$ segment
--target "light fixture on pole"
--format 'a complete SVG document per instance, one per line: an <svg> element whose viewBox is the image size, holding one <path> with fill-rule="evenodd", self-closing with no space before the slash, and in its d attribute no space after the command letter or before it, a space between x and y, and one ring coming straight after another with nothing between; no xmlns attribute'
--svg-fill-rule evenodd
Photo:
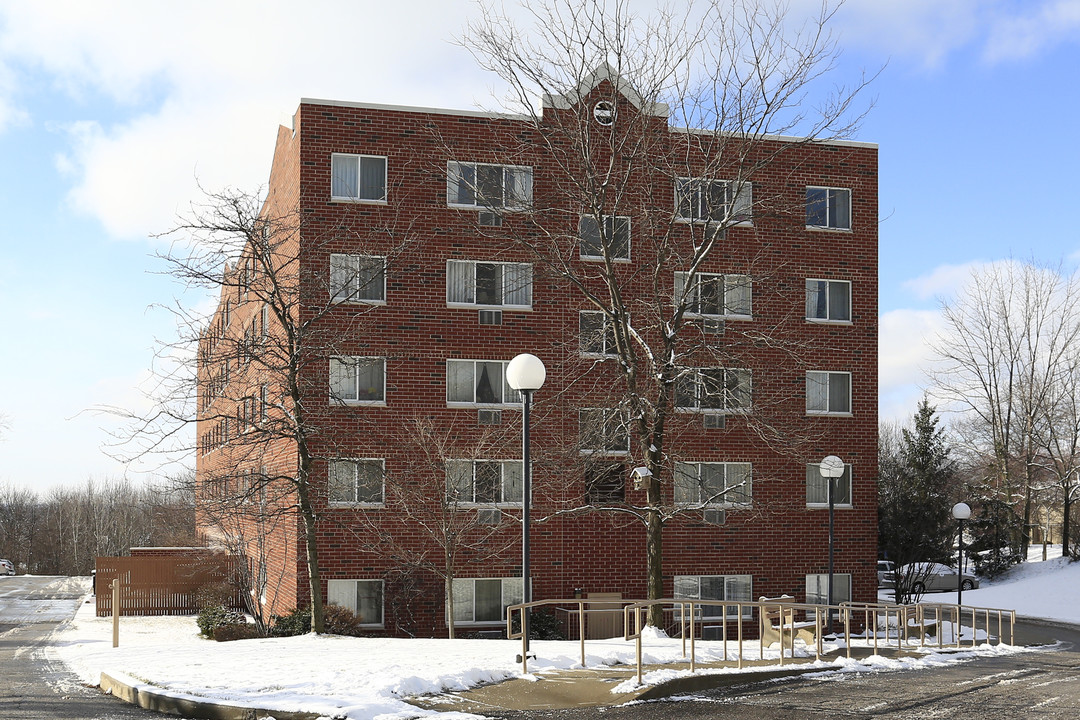
<svg viewBox="0 0 1080 720"><path fill-rule="evenodd" d="M963 547L963 531L964 521L970 518L971 514L971 508L965 503L961 502L954 505L952 509L952 515L959 523L958 543L957 594L957 602L958 606L962 605L962 596L964 568Z"/></svg>
<svg viewBox="0 0 1080 720"><path fill-rule="evenodd" d="M843 476L845 469L845 465L842 459L833 454L824 458L819 465L820 474L825 479L827 487L828 515L828 580L827 593L828 617L826 632L831 633L833 625L834 581L834 486L837 479Z"/></svg>
<svg viewBox="0 0 1080 720"><path fill-rule="evenodd" d="M542 361L534 355L526 353L518 355L511 360L506 369L506 381L511 388L520 392L522 396L523 415L522 446L523 461L522 486L522 564L523 602L528 603L532 601L530 570L530 519L531 485L530 426L530 417L532 394L541 388L546 378L546 369ZM523 647L525 655L520 662L527 662L529 645L530 619L530 609L526 608L522 614Z"/></svg>

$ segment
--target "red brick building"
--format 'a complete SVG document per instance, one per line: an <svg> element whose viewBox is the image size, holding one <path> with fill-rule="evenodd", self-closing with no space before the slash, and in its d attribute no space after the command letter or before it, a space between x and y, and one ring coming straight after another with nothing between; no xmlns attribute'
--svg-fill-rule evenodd
<svg viewBox="0 0 1080 720"><path fill-rule="evenodd" d="M718 134L673 128L666 106L643 101L611 75L598 75L576 94L548 99L537 118L302 99L291 128L280 127L267 196L251 246L227 274L221 305L200 349L200 529L210 538L245 546L262 604L278 614L308 601L303 522L293 509L296 488L273 479L293 477L304 458L287 432L261 432L295 410L286 399L280 366L245 350L280 343L290 322L308 333L297 369L304 422L309 423L311 484L323 598L353 608L375 632L445 634L448 586L459 632L500 622L504 606L521 598L521 401L502 379L507 361L530 351L546 362L547 381L534 397L532 574L535 599L602 593L646 597L646 488L630 477L635 466L656 467L663 519L663 595L747 600L783 594L823 602L828 544L827 494L816 465L825 455L840 455L848 469L835 486L836 600L876 596L877 276L877 149L873 144L780 137L725 137L723 153L706 147ZM679 376L666 396L645 377L634 401L618 356L627 341L645 368L676 366ZM269 261L296 292L284 323L260 283ZM638 431L637 416L665 415L663 450ZM585 189L572 156L617 171ZM658 357L678 305L682 354ZM280 238L262 257L254 247L265 237ZM595 144L574 156L574 137ZM253 506L279 508L273 515L250 512ZM639 163L637 152L665 162Z"/></svg>

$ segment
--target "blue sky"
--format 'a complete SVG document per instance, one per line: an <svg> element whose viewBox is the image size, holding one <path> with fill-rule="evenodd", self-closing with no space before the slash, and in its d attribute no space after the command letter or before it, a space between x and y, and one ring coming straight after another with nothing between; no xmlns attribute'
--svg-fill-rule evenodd
<svg viewBox="0 0 1080 720"><path fill-rule="evenodd" d="M0 412L9 424L0 443L0 481L42 489L98 477L153 472L153 462L122 466L100 451L116 422L89 410L101 405L141 408L156 339L173 335L172 316L153 305L168 302L180 292L150 255L163 246L150 235L166 230L198 192L195 185L257 189L267 178L276 129L305 97L469 109L493 106L494 78L479 70L468 53L450 42L474 8L460 0L416 0L392 5L364 0L293 2L25 2L0 0L0 300L8 329L0 354ZM902 419L913 412L926 359L925 338L939 330L937 303L963 285L972 267L1017 257L1073 264L1080 253L1080 232L1069 217L1080 148L1074 129L1080 112L1076 73L1080 65L1080 0L849 0L833 24L843 50L840 77L886 67L869 91L878 101L856 138L880 144L880 208L881 417ZM791 0L793 14L817 6L817 0Z"/></svg>

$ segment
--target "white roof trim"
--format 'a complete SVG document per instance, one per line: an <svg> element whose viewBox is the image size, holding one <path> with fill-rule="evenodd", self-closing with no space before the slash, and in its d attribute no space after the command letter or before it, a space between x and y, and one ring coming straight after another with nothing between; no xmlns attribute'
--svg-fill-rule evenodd
<svg viewBox="0 0 1080 720"><path fill-rule="evenodd" d="M582 98L589 94L596 86L604 80L610 81L618 92L625 97L638 108L655 116L667 117L670 109L666 103L646 102L630 85L625 82L615 69L605 62L588 75L573 89L567 93L558 95L544 94L542 101L544 108L569 109L580 103Z"/></svg>
<svg viewBox="0 0 1080 720"><path fill-rule="evenodd" d="M460 116L511 120L530 121L535 119L528 115L438 108L344 101L310 98L300 98L300 104L318 105L403 112Z"/></svg>

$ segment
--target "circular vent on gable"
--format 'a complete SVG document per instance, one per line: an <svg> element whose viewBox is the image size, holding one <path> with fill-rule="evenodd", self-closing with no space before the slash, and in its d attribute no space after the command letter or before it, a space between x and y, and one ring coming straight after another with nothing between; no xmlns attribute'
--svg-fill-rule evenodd
<svg viewBox="0 0 1080 720"><path fill-rule="evenodd" d="M597 123L604 126L610 126L614 123L616 115L616 110L614 104L608 101L599 101L594 105L593 112L593 116Z"/></svg>

